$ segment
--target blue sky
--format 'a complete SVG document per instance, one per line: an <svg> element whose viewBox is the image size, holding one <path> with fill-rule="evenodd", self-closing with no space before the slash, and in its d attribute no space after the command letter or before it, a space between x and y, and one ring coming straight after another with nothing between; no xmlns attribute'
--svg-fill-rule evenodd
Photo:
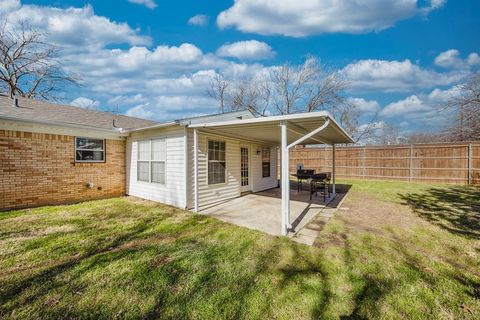
<svg viewBox="0 0 480 320"><path fill-rule="evenodd" d="M393 123L403 133L434 130L448 120L448 115L440 115L433 108L455 92L455 86L471 73L480 70L480 18L480 1L454 0L365 0L325 1L305 0L301 2L292 0L265 1L253 0L222 1L177 0L55 1L0 0L0 15L13 25L23 20L48 33L49 40L62 47L65 68L83 77L82 87L69 89L65 98L77 105L108 110L118 107L122 113L159 120L216 112L216 103L205 95L209 76L220 72L238 77L288 62L297 65L308 55L316 55L324 64L339 70L349 81L348 97L360 107L365 121L378 111L378 124Z"/></svg>

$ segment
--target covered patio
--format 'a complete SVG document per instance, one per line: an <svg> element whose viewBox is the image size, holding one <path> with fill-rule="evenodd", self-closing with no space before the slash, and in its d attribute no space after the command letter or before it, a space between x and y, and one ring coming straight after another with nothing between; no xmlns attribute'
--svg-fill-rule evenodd
<svg viewBox="0 0 480 320"><path fill-rule="evenodd" d="M251 194L249 194L220 203L203 208L200 213L214 217L225 222L257 230L273 235L282 235L282 221L279 208L280 209L282 201L282 193L280 188L276 188ZM290 223L289 235L293 236L302 229L316 216L323 213L327 215L335 211L346 194L343 190L324 202L322 195L314 196L310 200L308 191L302 191L298 192L295 184L290 192Z"/></svg>
<svg viewBox="0 0 480 320"><path fill-rule="evenodd" d="M289 231L294 232L301 227L300 222L309 220L308 216L315 216L316 209L322 209L336 197L335 156L335 144L353 143L352 139L328 112L313 112L307 113L225 121L220 122L198 123L188 126L194 130L194 211L209 214L236 224L242 225L267 232L271 234L287 235ZM199 208L199 188L198 141L199 132L204 132L221 136L230 137L253 142L266 143L278 146L281 156L281 179L280 188L259 192L206 207ZM310 201L310 192L295 192L291 191L289 150L298 145L308 145L310 144L327 144L332 146L333 165L331 175L331 192L328 200L324 203L314 198Z"/></svg>

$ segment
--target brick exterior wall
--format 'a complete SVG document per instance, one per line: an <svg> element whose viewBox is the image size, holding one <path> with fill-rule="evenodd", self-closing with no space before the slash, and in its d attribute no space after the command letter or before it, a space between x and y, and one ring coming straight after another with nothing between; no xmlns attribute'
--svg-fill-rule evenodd
<svg viewBox="0 0 480 320"><path fill-rule="evenodd" d="M73 203L87 200L121 196L125 194L126 177L125 158L125 141L115 140L106 140L106 163L74 163L74 136L0 130L0 210L16 209L51 204ZM86 186L87 182L93 182L94 187L90 189Z"/></svg>

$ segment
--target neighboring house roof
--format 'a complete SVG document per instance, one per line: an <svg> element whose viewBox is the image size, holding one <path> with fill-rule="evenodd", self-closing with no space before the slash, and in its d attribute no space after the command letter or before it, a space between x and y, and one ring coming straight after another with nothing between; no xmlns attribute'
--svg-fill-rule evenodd
<svg viewBox="0 0 480 320"><path fill-rule="evenodd" d="M90 110L74 106L57 104L36 100L18 97L18 106L13 106L13 101L10 97L0 94L0 118L38 122L63 125L76 125L85 126L102 129L113 129L113 119L117 128L130 129L154 125L159 122L100 111Z"/></svg>

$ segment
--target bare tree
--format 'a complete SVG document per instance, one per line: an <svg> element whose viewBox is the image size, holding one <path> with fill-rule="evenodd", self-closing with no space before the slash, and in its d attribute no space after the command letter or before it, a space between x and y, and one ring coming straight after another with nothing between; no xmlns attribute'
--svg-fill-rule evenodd
<svg viewBox="0 0 480 320"><path fill-rule="evenodd" d="M465 83L461 84L458 88L458 93L449 99L446 104L442 108L443 112L452 112L456 119L456 124L447 129L445 133L446 139L452 141L480 140L480 73L476 73L469 77Z"/></svg>
<svg viewBox="0 0 480 320"><path fill-rule="evenodd" d="M245 78L240 81L232 81L218 75L212 78L211 84L208 94L219 102L221 112L228 110L250 110L256 114L263 116L269 114L289 114L301 112L312 112L320 110L327 110L353 137L357 141L372 133L373 128L369 125L359 126L360 113L356 105L350 103L344 94L347 84L338 71L329 70L314 57L308 57L303 64L296 66L285 64L281 66L270 68L266 74L260 74L250 78ZM374 122L376 116L369 122Z"/></svg>
<svg viewBox="0 0 480 320"><path fill-rule="evenodd" d="M210 86L207 91L207 94L212 98L216 100L219 105L219 112L223 114L226 110L226 106L228 97L228 92L230 85L230 81L226 80L223 74L216 74L210 79Z"/></svg>
<svg viewBox="0 0 480 320"><path fill-rule="evenodd" d="M418 143L425 143L440 142L444 142L445 140L445 136L439 133L434 132L432 133L412 133L402 138L402 143L407 143L411 144Z"/></svg>
<svg viewBox="0 0 480 320"><path fill-rule="evenodd" d="M365 140L368 144L383 145L392 145L397 144L402 140L398 133L398 128L390 123L386 123L382 122L377 122L374 126L373 134L369 138Z"/></svg>
<svg viewBox="0 0 480 320"><path fill-rule="evenodd" d="M66 85L73 84L77 84L77 79L63 70L57 60L59 52L58 48L43 41L43 34L34 30L29 30L22 25L19 31L9 31L5 21L0 28L0 90L8 92L10 97L17 95L29 98L36 98L46 100L58 100L58 94L63 90Z"/></svg>
<svg viewBox="0 0 480 320"><path fill-rule="evenodd" d="M292 66L288 64L272 69L270 73L270 81L272 89L273 105L277 114L288 114L298 112L312 112L321 109L329 109L345 102L342 93L346 87L346 83L337 71L329 72L315 57L308 57L304 63L298 66Z"/></svg>
<svg viewBox="0 0 480 320"><path fill-rule="evenodd" d="M268 83L259 77L258 76L253 78L244 78L233 86L230 95L231 95L230 108L232 110L249 110L258 116L266 116L269 107L270 99L270 87Z"/></svg>

